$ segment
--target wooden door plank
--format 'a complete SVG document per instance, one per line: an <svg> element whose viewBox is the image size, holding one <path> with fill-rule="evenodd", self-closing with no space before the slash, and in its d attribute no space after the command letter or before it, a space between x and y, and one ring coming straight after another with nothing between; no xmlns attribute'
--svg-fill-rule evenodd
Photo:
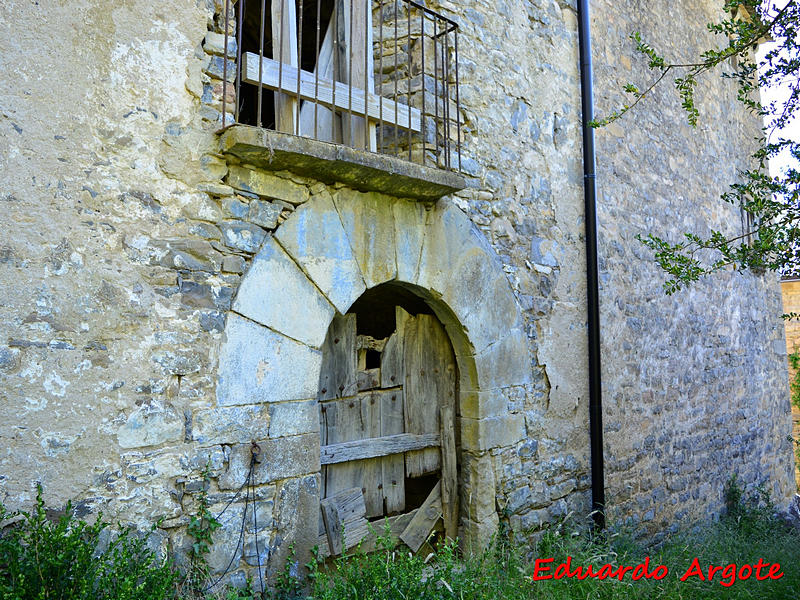
<svg viewBox="0 0 800 600"><path fill-rule="evenodd" d="M349 314L334 316L322 348L322 364L320 374L318 400L322 401L337 398L352 396L357 393L356 315Z"/></svg>
<svg viewBox="0 0 800 600"><path fill-rule="evenodd" d="M400 538L412 551L416 552L426 540L431 531L442 514L441 483L438 481L436 485L433 489L404 531L400 534Z"/></svg>
<svg viewBox="0 0 800 600"><path fill-rule="evenodd" d="M406 433L422 434L440 431L439 405L440 401L440 372L433 372L437 367L437 356L440 351L437 342L436 327L441 327L435 317L431 315L420 314L408 320L405 326L404 357L405 370L404 383L404 413ZM439 450L429 449L410 453L405 458L407 477L415 477L438 470L442 464Z"/></svg>
<svg viewBox="0 0 800 600"><path fill-rule="evenodd" d="M368 523L365 517L366 513L365 500L359 487L347 489L321 501L321 508L330 555L337 555L356 544L369 533Z"/></svg>
<svg viewBox="0 0 800 600"><path fill-rule="evenodd" d="M357 387L359 391L370 390L380 387L381 377L381 373L380 368L375 368L371 369L367 369L358 371L356 376L357 380Z"/></svg>
<svg viewBox="0 0 800 600"><path fill-rule="evenodd" d="M388 514L400 512L405 509L405 470L404 455L401 453L393 455L385 456L382 460L383 486L385 509ZM404 427L402 389L396 389L374 392L380 403L381 409L381 436L384 437L404 434Z"/></svg>
<svg viewBox="0 0 800 600"><path fill-rule="evenodd" d="M423 449L437 449L440 444L440 438L438 432L428 434L402 434L356 440L331 444L321 447L321 464L328 465L340 464L344 462L361 460Z"/></svg>
<svg viewBox="0 0 800 600"><path fill-rule="evenodd" d="M441 424L441 459L442 469L441 478L442 506L444 527L446 536L455 540L458 534L458 512L459 508L458 500L454 416L453 406L442 406L440 410Z"/></svg>
<svg viewBox="0 0 800 600"><path fill-rule="evenodd" d="M405 529L419 509L415 509L409 512L369 523L367 535L361 538L356 544L361 543L360 549L367 553L377 548L377 541L378 537L386 537L386 525L389 524L389 534L396 545L399 540L399 536ZM325 558L331 556L327 536L325 532L324 525L321 518L321 527L317 543L320 557ZM345 546L353 541L346 535Z"/></svg>
<svg viewBox="0 0 800 600"><path fill-rule="evenodd" d="M276 64L280 65L278 73L278 87L296 91L298 78L297 29L295 0L274 0L271 4L271 14L273 55L276 59ZM295 133L298 100L289 95L275 92L276 130L289 133ZM257 54L256 59L256 74L258 71Z"/></svg>
<svg viewBox="0 0 800 600"><path fill-rule="evenodd" d="M387 340L382 353L381 360L381 387L385 388L402 386L404 374L403 361L405 326L406 322L412 317L405 310L398 306L395 309L396 330Z"/></svg>
<svg viewBox="0 0 800 600"><path fill-rule="evenodd" d="M432 347L436 349L430 366L432 370L431 375L434 380L440 415L442 501L445 535L453 539L457 538L458 520L457 461L455 431L456 383L457 379L455 356L447 334L443 326L436 320L430 323L429 339Z"/></svg>
<svg viewBox="0 0 800 600"><path fill-rule="evenodd" d="M326 417L326 438L329 444L322 447L322 454L327 456L325 449L334 449L334 454L342 460L325 461L325 492L328 497L348 488L359 487L364 495L369 517L383 515L382 469L379 459L375 459L374 455L347 453L347 449L363 445L365 439L371 439L380 436L380 407L370 393L362 393L355 397L325 402L323 407ZM343 458L337 449L342 447L346 450Z"/></svg>

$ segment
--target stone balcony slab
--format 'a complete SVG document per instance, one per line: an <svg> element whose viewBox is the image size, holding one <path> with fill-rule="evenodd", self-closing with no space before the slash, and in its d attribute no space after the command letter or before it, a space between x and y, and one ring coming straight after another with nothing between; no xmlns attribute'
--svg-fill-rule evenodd
<svg viewBox="0 0 800 600"><path fill-rule="evenodd" d="M422 166L399 158L266 129L243 125L234 125L223 131L220 140L220 149L223 154L237 157L241 161L261 169L272 171L287 171L330 184L340 182L359 191L375 191L399 197L412 198L423 201L434 201L441 197L464 188L466 184L462 177L454 172Z"/></svg>

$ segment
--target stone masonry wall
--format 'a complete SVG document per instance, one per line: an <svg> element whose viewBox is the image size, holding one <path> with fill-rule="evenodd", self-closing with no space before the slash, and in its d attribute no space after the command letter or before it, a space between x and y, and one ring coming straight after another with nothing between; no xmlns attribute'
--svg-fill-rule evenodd
<svg viewBox="0 0 800 600"><path fill-rule="evenodd" d="M800 281L790 280L782 280L781 285L783 313L788 314L795 313L800 314ZM800 322L796 319L789 319L784 321L787 353L791 353L800 349ZM792 419L793 423L792 434L795 440L800 439L800 408L792 403ZM800 465L795 463L795 479L799 490L800 488ZM789 373L790 381L795 377L796 371L789 366Z"/></svg>
<svg viewBox="0 0 800 600"><path fill-rule="evenodd" d="M193 510L202 468L211 465L213 512L231 499L236 446L266 435L276 418L271 409L215 411L218 355L229 310L252 254L294 208L322 190L321 184L285 173L275 175L269 194L255 194L236 184L240 173L217 152L223 53L219 2L182 0L168 6L143 0L108 4L85 1L61 7L49 3L9 5L0 48L14 83L2 89L2 205L7 235L2 240L1 424L0 499L11 508L29 507L38 481L51 507L75 497L80 515L98 512L143 526L164 515L167 519L156 542L180 550L187 543L183 527ZM535 530L569 512L588 512L588 441L584 375L585 331L575 6L555 3L478 3L430 5L461 23L460 54L467 189L449 200L465 211L494 247L521 309L533 363L525 385L506 398L507 410L523 425L513 444L492 445L462 465L476 485L494 492L496 500L474 508L487 516L476 535L486 537L503 517L519 532ZM284 478L266 478L258 488L261 538L275 542L298 521L298 497L315 486L314 477ZM230 532L243 506L237 501L226 514L211 561L217 573L236 547ZM251 530L245 544L244 561L254 562ZM301 451L289 443L287 461Z"/></svg>
<svg viewBox="0 0 800 600"><path fill-rule="evenodd" d="M229 162L218 152L223 54L219 0L80 2L10 4L1 25L0 50L10 80L0 90L0 203L5 234L0 240L0 375L0 500L11 508L29 507L38 480L51 507L76 497L80 515L98 512L143 526L164 515L167 519L156 541L175 550L186 547L184 525L193 512L202 468L210 464L212 512L222 508L240 483L240 452L254 438L267 439L277 418L274 406L217 409L217 368L233 300L256 251L295 209L332 188L285 172L271 175L269 190L256 192L241 183L247 167ZM782 436L786 414L782 337L772 313L779 310L776 284L766 278L729 275L678 298L662 297L656 270L631 235L649 223L698 220L693 205L717 207L715 198L696 195L736 170L690 169L697 154L711 161L746 135L735 125L701 130L699 151L679 126L661 129L655 115L677 120L677 106L651 110L627 138L613 127L600 134L604 357L609 495L616 514L646 521L651 532L720 510L720 490L729 472L737 469L748 484L771 479L777 499L786 497L790 455ZM569 513L586 515L590 503L580 118L575 2L471 1L428 4L461 24L459 47L466 188L435 208L460 207L491 243L522 313L531 359L528 385L505 391L505 411L524 426L513 442L490 444L460 465L475 485L492 491L496 502L469 509L486 513L477 536L489 535L502 517L522 538ZM253 531L269 541L267 556L274 566L286 555L287 539L303 514L297 506L317 485L313 465L299 477L262 477L257 490L261 521L247 534L242 559L254 564ZM593 10L600 106L628 73L621 45L633 21L654 26L668 11L664 2L652 18L648 8L601 3ZM237 547L231 532L243 507L236 501L227 512L210 562L218 573ZM668 26L695 32L711 13L704 3L688 2ZM277 445L288 463L308 450L308 436L286 433L287 445ZM734 115L733 100L713 93L714 110ZM674 164L661 159L661 148L664 143ZM721 207L714 218L729 218Z"/></svg>
<svg viewBox="0 0 800 600"><path fill-rule="evenodd" d="M700 117L697 129L691 130L670 81L623 120L597 132L598 163L604 402L607 496L612 516L650 532L674 531L682 522L718 515L723 506L723 488L733 473L748 487L764 483L778 504L785 504L792 492L789 407L779 287L776 275L726 272L707 279L687 290L666 297L660 287L665 278L635 235L651 232L675 240L686 230L705 234L712 226L734 236L743 232L738 209L722 202L719 197L735 179L758 132L758 122L745 116L732 85L716 72L704 77L696 94ZM620 90L629 81L643 89L653 78L629 37L634 30L671 60L686 62L715 41L703 25L720 18L721 3L704 0L680 2L596 2L592 13L597 111L607 113L625 101Z"/></svg>

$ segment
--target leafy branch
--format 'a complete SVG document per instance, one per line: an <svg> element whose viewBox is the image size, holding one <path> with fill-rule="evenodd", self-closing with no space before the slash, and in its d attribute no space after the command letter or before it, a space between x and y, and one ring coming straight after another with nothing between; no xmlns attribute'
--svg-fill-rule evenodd
<svg viewBox="0 0 800 600"><path fill-rule="evenodd" d="M721 75L737 82L737 99L749 110L766 121L762 129L761 147L750 156L752 167L745 170L721 197L724 201L738 206L748 222L744 234L731 236L714 229L705 237L687 232L679 242L669 242L651 233L638 238L654 251L657 263L672 278L664 284L668 295L711 273L725 269L771 270L785 273L800 268L800 143L783 137L780 131L795 119L800 109L800 7L797 0L788 0L782 8L756 0L727 0L725 4L726 18L719 23L707 25L710 31L728 39L724 46L707 50L699 55L699 61L686 63L670 62L636 33L631 35L637 50L648 62L648 67L659 74L643 92L631 82L623 88L634 100L591 125L600 127L616 121L650 95L668 74L675 74L674 84L689 124L696 127L700 114L695 104L695 92L704 75L722 65L732 70ZM788 156L796 165L773 177L768 174L768 161L780 155ZM787 90L786 98L761 105L758 99L758 90L777 86ZM777 40L777 44L756 62L753 51L763 40Z"/></svg>

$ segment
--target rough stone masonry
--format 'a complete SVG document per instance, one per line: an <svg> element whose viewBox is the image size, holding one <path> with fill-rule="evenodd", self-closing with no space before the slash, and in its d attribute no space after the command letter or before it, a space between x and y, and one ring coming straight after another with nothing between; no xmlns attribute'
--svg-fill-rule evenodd
<svg viewBox="0 0 800 600"><path fill-rule="evenodd" d="M288 171L270 172L228 152L220 136L224 60L235 69L232 48L225 48L220 0L79 2L9 2L0 26L4 84L0 90L0 212L4 232L0 239L0 400L0 501L12 509L29 506L40 481L49 506L76 499L79 515L98 513L142 526L166 517L154 542L181 555L189 542L185 529L208 465L212 513L221 511L245 479L250 442L257 441L265 454L255 476L258 519L237 543L244 503L237 500L225 514L209 561L213 572L221 573L232 555L248 566L282 567L290 544L316 541L320 479L316 378L325 331L365 291L385 281L411 282L447 328L460 367L457 418L461 538L472 545L486 541L503 519L523 541L567 515L585 516L590 508L585 287L577 21L574 1L435 1L427 5L459 23L464 189L432 202L364 191ZM609 517L654 538L721 512L724 484L734 472L748 486L765 484L779 506L787 503L793 491L789 401L778 280L770 274L726 273L671 298L661 292L661 275L635 235L652 231L670 235L713 227L737 234L741 217L717 197L743 166L738 149L749 146L759 125L742 110L729 83L711 76L698 93L702 126L691 131L674 96L661 92L630 119L597 132L605 445ZM686 59L712 41L703 24L717 17L721 3L704 0L641 3L601 1L592 4L596 97L601 112L616 107L624 82L646 82L649 76L627 37L634 29L675 59ZM376 231L385 246L369 246Z"/></svg>

